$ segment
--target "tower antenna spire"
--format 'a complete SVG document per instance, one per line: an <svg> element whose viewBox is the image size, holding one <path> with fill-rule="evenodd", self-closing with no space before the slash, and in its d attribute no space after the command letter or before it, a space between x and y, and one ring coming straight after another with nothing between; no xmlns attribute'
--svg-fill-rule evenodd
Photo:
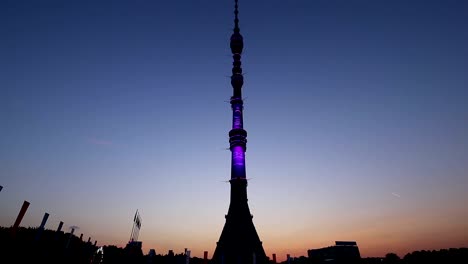
<svg viewBox="0 0 468 264"><path fill-rule="evenodd" d="M235 9L234 11L235 17L234 21L235 25L234 29L235 33L236 31L238 32L240 31L239 27L238 23L239 25L238 12L239 14L238 9L238 0L235 0Z"/></svg>

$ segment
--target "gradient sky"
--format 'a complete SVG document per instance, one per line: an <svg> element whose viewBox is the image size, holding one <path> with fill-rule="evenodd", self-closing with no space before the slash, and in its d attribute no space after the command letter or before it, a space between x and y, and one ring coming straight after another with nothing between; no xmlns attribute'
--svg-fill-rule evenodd
<svg viewBox="0 0 468 264"><path fill-rule="evenodd" d="M307 249L333 245L335 240L356 240L363 256L381 256L390 251L402 256L415 250L468 246L468 2L461 0L354 0L240 0L240 26L245 42L243 58L245 107L244 124L249 134L246 155L249 203L255 225L267 254L276 253L282 261L288 252L293 256L307 255ZM178 254L188 247L194 256L202 257L205 249L211 257L224 225L229 203L230 152L226 150L232 115L228 101L233 92L229 82L232 60L228 44L233 25L233 1L206 0L116 1L12 1L0 1L0 186L0 226L12 226L24 199L31 203L22 226L38 226L45 212L51 214L45 228L56 229L60 221L81 227L75 233L90 236L101 245L125 246L131 233L133 216L138 208L142 218L141 238L145 255L151 247L164 254L171 248Z"/></svg>

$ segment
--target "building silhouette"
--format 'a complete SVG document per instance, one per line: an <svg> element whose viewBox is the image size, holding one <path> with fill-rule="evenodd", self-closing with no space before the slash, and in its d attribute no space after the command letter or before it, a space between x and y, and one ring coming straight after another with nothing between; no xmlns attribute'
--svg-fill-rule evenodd
<svg viewBox="0 0 468 264"><path fill-rule="evenodd" d="M229 133L229 138L231 154L231 176L230 183L231 187L230 200L230 204L225 224L213 255L212 262L217 264L266 263L267 259L261 242L254 226L247 201L247 185L245 161L246 141L247 133L243 127L243 107L242 92L243 78L241 64L241 55L243 48L243 38L240 32L238 14L238 1L235 0L235 8L234 31L230 39L230 46L233 57L233 64L231 80L231 84L233 88L233 96L229 99L233 113L232 128Z"/></svg>
<svg viewBox="0 0 468 264"><path fill-rule="evenodd" d="M125 247L126 255L127 256L131 259L137 259L142 257L143 256L142 247L142 242L138 241L139 233L141 226L142 221L138 211L137 209L134 217L132 230L131 235L129 241Z"/></svg>
<svg viewBox="0 0 468 264"><path fill-rule="evenodd" d="M318 249L312 249L308 250L308 256L311 264L325 263L342 264L356 264L361 263L361 259L359 250L356 241L336 241L334 246L327 247Z"/></svg>

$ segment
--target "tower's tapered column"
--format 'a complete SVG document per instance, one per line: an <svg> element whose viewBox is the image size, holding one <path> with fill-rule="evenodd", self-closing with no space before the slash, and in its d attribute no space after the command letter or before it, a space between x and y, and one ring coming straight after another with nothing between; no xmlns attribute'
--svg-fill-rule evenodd
<svg viewBox="0 0 468 264"><path fill-rule="evenodd" d="M240 33L238 15L238 7L237 0L235 0L235 23L234 32L231 37L230 42L230 46L233 56L233 64L231 80L231 84L233 88L233 95L230 101L233 113L232 128L229 133L229 139L231 154L231 176L230 183L231 187L230 204L224 227L211 261L216 264L265 264L267 260L263 247L253 223L252 218L247 201L247 183L246 174L245 157L247 138L247 133L244 129L243 124L243 112L242 87L244 82L241 65L241 56L243 48L243 38Z"/></svg>

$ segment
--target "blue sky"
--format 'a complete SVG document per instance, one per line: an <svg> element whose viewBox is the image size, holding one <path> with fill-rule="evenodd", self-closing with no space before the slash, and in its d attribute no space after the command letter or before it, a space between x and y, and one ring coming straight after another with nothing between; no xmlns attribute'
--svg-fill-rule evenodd
<svg viewBox="0 0 468 264"><path fill-rule="evenodd" d="M245 78L243 93L245 97L244 125L249 134L246 157L249 203L257 230L268 254L277 253L280 261L288 253L294 256L306 255L306 249L332 245L335 240L356 240L363 256L381 256L392 250L402 255L413 250L468 246L467 224L462 222L468 215L466 206L468 182L468 109L467 105L468 5L465 1L337 1L293 1L240 1L240 29L246 43L242 59ZM229 201L230 153L226 150L232 114L227 102L232 93L229 81L232 60L228 44L233 25L233 1L3 1L0 5L0 89L0 119L2 126L0 141L1 226L12 225L24 199L31 203L22 225L39 226L44 211L50 214L46 227L55 229L59 221L81 227L76 232L98 239L98 244L125 245L130 235L134 211L139 208L143 221L140 237L146 254L150 247L164 254L169 248L179 252L191 247L193 255L201 257L206 249L211 256L222 229Z"/></svg>

